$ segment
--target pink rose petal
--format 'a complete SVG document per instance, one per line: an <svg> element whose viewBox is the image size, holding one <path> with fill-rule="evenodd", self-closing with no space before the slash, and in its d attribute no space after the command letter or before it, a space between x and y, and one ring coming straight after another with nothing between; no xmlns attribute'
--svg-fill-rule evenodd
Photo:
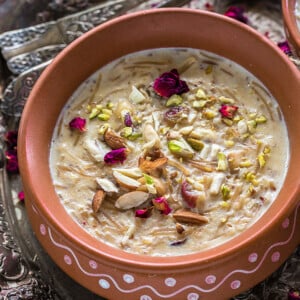
<svg viewBox="0 0 300 300"><path fill-rule="evenodd" d="M131 127L133 124L131 116L129 112L127 112L124 117L124 125L128 127Z"/></svg>
<svg viewBox="0 0 300 300"><path fill-rule="evenodd" d="M277 43L278 47L287 55L292 55L292 52L290 47L287 41L283 41L285 42L281 42Z"/></svg>
<svg viewBox="0 0 300 300"><path fill-rule="evenodd" d="M5 150L6 164L6 169L8 173L18 173L19 171L18 161L17 154L17 150L15 149L11 149L6 151Z"/></svg>
<svg viewBox="0 0 300 300"><path fill-rule="evenodd" d="M162 97L168 98L173 95L176 94L180 95L184 93L189 91L189 87L188 87L186 82L182 80L180 80L178 72L176 69L172 69L170 72L166 72L164 73L154 81L154 83L153 87L156 93Z"/></svg>
<svg viewBox="0 0 300 300"><path fill-rule="evenodd" d="M18 198L20 202L24 202L25 200L25 198L24 191L20 191L18 194Z"/></svg>
<svg viewBox="0 0 300 300"><path fill-rule="evenodd" d="M228 118L231 119L233 118L238 109L238 107L233 105L225 105L223 104L219 110L220 114L221 112L222 117Z"/></svg>
<svg viewBox="0 0 300 300"><path fill-rule="evenodd" d="M299 291L295 291L293 290L289 292L288 295L288 300L300 300L300 293Z"/></svg>
<svg viewBox="0 0 300 300"><path fill-rule="evenodd" d="M248 23L248 19L244 14L244 9L242 7L234 6L230 6L227 10L224 15L229 17L246 24Z"/></svg>
<svg viewBox="0 0 300 300"><path fill-rule="evenodd" d="M112 150L109 152L104 156L104 160L106 164L110 164L123 163L126 159L126 148L118 148L120 149L116 149Z"/></svg>
<svg viewBox="0 0 300 300"><path fill-rule="evenodd" d="M4 136L4 140L8 148L13 148L17 146L17 143L18 131L8 131Z"/></svg>
<svg viewBox="0 0 300 300"><path fill-rule="evenodd" d="M86 119L80 117L76 117L72 119L69 123L69 127L72 129L78 130L79 132L83 132L87 129L85 127L86 123Z"/></svg>
<svg viewBox="0 0 300 300"><path fill-rule="evenodd" d="M147 208L143 209L139 209L135 211L135 217L143 218L147 218L150 217L151 213L151 209Z"/></svg>
<svg viewBox="0 0 300 300"><path fill-rule="evenodd" d="M159 210L162 214L167 215L171 212L171 209L167 201L164 197L158 197L160 198L153 199L152 202L155 208Z"/></svg>

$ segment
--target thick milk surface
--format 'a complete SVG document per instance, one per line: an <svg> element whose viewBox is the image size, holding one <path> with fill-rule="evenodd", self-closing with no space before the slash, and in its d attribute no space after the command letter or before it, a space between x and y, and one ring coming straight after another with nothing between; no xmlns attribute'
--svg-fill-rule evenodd
<svg viewBox="0 0 300 300"><path fill-rule="evenodd" d="M155 49L132 54L111 63L100 70L83 83L69 100L58 120L51 147L50 160L52 176L56 191L63 205L72 218L93 236L105 243L132 253L156 256L175 256L202 251L225 242L241 233L262 216L274 201L283 183L289 161L289 144L287 130L278 105L264 86L251 74L231 61L208 52L194 49ZM181 80L187 83L189 91L181 95L174 105L184 107L183 113L171 122L164 115L173 108L167 104L168 99L159 96L153 89L153 82L163 73L177 68ZM111 165L104 162L105 155L112 150L102 136L108 128L125 141L127 157L124 162ZM147 201L134 205L135 199L128 200L133 207L125 208L116 204L117 199L123 195L137 190L147 193ZM141 158L152 161L157 159L153 153L168 161L161 167L148 172L139 167ZM206 222L193 224L190 219L174 218L174 214L183 210L205 217ZM86 118L86 129L83 133L70 129L69 122L76 117ZM105 190L105 197L98 212L94 212L91 206L96 190ZM153 205L153 200L163 196L171 211L167 215ZM228 118L219 112L223 104L227 108L233 106L238 108L232 117ZM146 218L136 217L136 211L146 209L150 215ZM127 111L134 125L128 126L124 125L124 115ZM101 112L94 118L90 117L93 110L97 109ZM129 186L124 185L123 177L131 179ZM156 185L155 179L164 187L162 193ZM183 148L177 149L170 147L172 143ZM121 174L121 183L115 174ZM124 127L134 132L130 135ZM188 192L182 192L184 184Z"/></svg>

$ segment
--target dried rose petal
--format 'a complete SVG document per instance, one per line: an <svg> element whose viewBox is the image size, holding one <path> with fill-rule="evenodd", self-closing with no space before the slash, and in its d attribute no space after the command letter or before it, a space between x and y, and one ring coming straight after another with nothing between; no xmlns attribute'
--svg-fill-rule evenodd
<svg viewBox="0 0 300 300"><path fill-rule="evenodd" d="M175 94L181 95L182 94L189 91L189 87L188 87L186 82L182 80L180 80L178 72L176 69L172 69L170 72L166 72L164 73L154 81L154 83L153 87L156 93L161 96L167 98Z"/></svg>
<svg viewBox="0 0 300 300"><path fill-rule="evenodd" d="M127 127L131 127L133 124L131 116L129 112L127 112L124 116L124 125Z"/></svg>
<svg viewBox="0 0 300 300"><path fill-rule="evenodd" d="M6 168L7 172L12 173L18 173L19 171L19 167L18 162L17 153L16 149L12 149L5 151L6 163Z"/></svg>
<svg viewBox="0 0 300 300"><path fill-rule="evenodd" d="M238 109L238 107L233 105L225 105L223 104L219 110L220 114L221 112L222 117L225 117L231 119L233 118L235 114Z"/></svg>
<svg viewBox="0 0 300 300"><path fill-rule="evenodd" d="M224 14L224 15L239 21L246 24L248 23L248 19L244 14L244 8L236 6L230 6Z"/></svg>
<svg viewBox="0 0 300 300"><path fill-rule="evenodd" d="M25 198L24 191L20 191L18 194L18 198L20 202L24 202L25 200Z"/></svg>
<svg viewBox="0 0 300 300"><path fill-rule="evenodd" d="M139 209L135 211L135 217L143 218L147 218L150 217L151 213L151 209L147 208L143 209Z"/></svg>
<svg viewBox="0 0 300 300"><path fill-rule="evenodd" d="M153 199L152 202L156 209L158 209L162 214L167 215L171 212L171 209L167 201L164 197L158 197L160 198Z"/></svg>
<svg viewBox="0 0 300 300"><path fill-rule="evenodd" d="M207 2L206 2L204 6L206 10L214 12L212 11L215 11L214 7L211 3Z"/></svg>
<svg viewBox="0 0 300 300"><path fill-rule="evenodd" d="M168 122L172 124L176 124L176 123L180 122L185 115L187 116L189 112L189 110L187 107L179 106L175 106L177 107L173 107L166 111L164 115L164 119Z"/></svg>
<svg viewBox="0 0 300 300"><path fill-rule="evenodd" d="M122 163L125 161L126 157L126 148L118 148L120 149L115 149L107 153L104 157L104 159L105 163L110 164Z"/></svg>
<svg viewBox="0 0 300 300"><path fill-rule="evenodd" d="M17 150L15 149L10 149L5 151L5 156L7 160L16 159L17 159Z"/></svg>
<svg viewBox="0 0 300 300"><path fill-rule="evenodd" d="M195 208L199 197L199 193L195 190L193 188L191 184L186 181L183 181L181 187L181 194L183 198L183 199L190 208Z"/></svg>
<svg viewBox="0 0 300 300"><path fill-rule="evenodd" d="M7 146L9 147L7 148L13 148L17 146L17 143L18 131L8 131L4 136L4 141L5 141Z"/></svg>
<svg viewBox="0 0 300 300"><path fill-rule="evenodd" d="M87 129L85 127L86 123L86 119L80 117L76 117L74 118L69 122L69 126L71 129L75 129L79 131L79 132L83 132Z"/></svg>
<svg viewBox="0 0 300 300"><path fill-rule="evenodd" d="M288 300L300 300L300 292L298 291L290 291L288 294Z"/></svg>
<svg viewBox="0 0 300 300"><path fill-rule="evenodd" d="M18 174L19 170L18 161L16 160L8 160L6 164L6 168L7 172L16 174L17 172Z"/></svg>
<svg viewBox="0 0 300 300"><path fill-rule="evenodd" d="M292 55L292 52L290 47L287 41L283 41L285 42L281 42L277 43L278 47L287 55Z"/></svg>

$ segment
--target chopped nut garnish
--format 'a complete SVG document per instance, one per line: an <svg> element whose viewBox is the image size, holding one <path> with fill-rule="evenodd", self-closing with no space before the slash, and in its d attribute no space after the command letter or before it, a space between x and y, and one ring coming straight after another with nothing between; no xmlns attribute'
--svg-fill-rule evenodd
<svg viewBox="0 0 300 300"><path fill-rule="evenodd" d="M200 224L201 225L209 222L208 218L204 216L190 211L184 210L180 210L176 212L173 215L174 218L177 222L182 223Z"/></svg>
<svg viewBox="0 0 300 300"><path fill-rule="evenodd" d="M167 100L166 105L167 107L171 107L180 105L183 101L182 97L179 95L175 94L173 95Z"/></svg>
<svg viewBox="0 0 300 300"><path fill-rule="evenodd" d="M149 195L148 193L140 191L133 191L122 195L116 200L115 205L117 208L124 209L124 210L132 208L137 207L142 204L148 199Z"/></svg>
<svg viewBox="0 0 300 300"><path fill-rule="evenodd" d="M176 231L180 234L181 234L186 230L184 228L180 223L176 223Z"/></svg>
<svg viewBox="0 0 300 300"><path fill-rule="evenodd" d="M99 211L106 194L103 190L98 190L95 194L92 201L92 209L94 213L97 213Z"/></svg>
<svg viewBox="0 0 300 300"><path fill-rule="evenodd" d="M167 164L169 158L165 157L158 158L152 161L153 160L148 160L142 157L140 157L138 163L140 169L144 172L151 174L153 171L157 171L157 169L161 168Z"/></svg>
<svg viewBox="0 0 300 300"><path fill-rule="evenodd" d="M280 109L256 79L246 72L235 68L233 63L196 49L168 49L159 50L161 55L156 57L156 50L150 49L146 56L138 53L108 65L107 69L99 70L98 79L93 78L78 92L79 99L70 104L66 117L62 118L57 129L59 142L54 147L56 185L59 195L72 214L78 214L80 223L88 230L95 231L97 238L129 252L156 256L181 255L198 252L213 247L222 234L222 242L232 238L248 227L270 206L280 190L288 161L288 138ZM90 195L92 189L92 194L90 208L86 210L85 195ZM79 116L68 126L67 121L73 116ZM162 77L155 79L163 71ZM78 202L69 201L76 198Z"/></svg>
<svg viewBox="0 0 300 300"><path fill-rule="evenodd" d="M201 151L203 149L204 145L205 144L201 141L193 138L187 138L187 141L193 149L197 151Z"/></svg>
<svg viewBox="0 0 300 300"><path fill-rule="evenodd" d="M126 148L126 144L124 138L123 138L116 133L115 131L108 127L104 134L104 140L108 146L112 149Z"/></svg>

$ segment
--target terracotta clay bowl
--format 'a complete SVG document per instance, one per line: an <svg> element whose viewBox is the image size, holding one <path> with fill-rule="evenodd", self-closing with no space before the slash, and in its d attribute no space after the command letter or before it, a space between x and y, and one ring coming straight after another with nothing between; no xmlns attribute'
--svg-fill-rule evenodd
<svg viewBox="0 0 300 300"><path fill-rule="evenodd" d="M285 30L287 39L291 47L293 54L299 57L300 57L300 31L297 25L295 10L297 0L282 0L282 10Z"/></svg>
<svg viewBox="0 0 300 300"><path fill-rule="evenodd" d="M43 73L31 93L23 113L19 133L19 154L20 168L26 197L26 206L33 229L42 245L52 258L68 275L91 291L109 299L190 299L226 299L248 289L264 279L278 268L296 247L300 241L299 234L300 225L299 208L300 123L300 72L281 51L268 40L249 27L234 20L212 13L178 8L152 10L126 15L108 22L90 31L63 50ZM61 204L52 184L49 168L49 149L53 130L61 110L69 97L84 80L102 66L111 61L126 54L145 49L160 47L189 47L207 50L231 59L246 68L263 82L277 100L282 110L287 126L290 144L290 162L285 182L277 198L265 214L247 230L235 238L215 248L198 253L175 257L156 257L135 255L111 247L93 238L71 219Z"/></svg>

